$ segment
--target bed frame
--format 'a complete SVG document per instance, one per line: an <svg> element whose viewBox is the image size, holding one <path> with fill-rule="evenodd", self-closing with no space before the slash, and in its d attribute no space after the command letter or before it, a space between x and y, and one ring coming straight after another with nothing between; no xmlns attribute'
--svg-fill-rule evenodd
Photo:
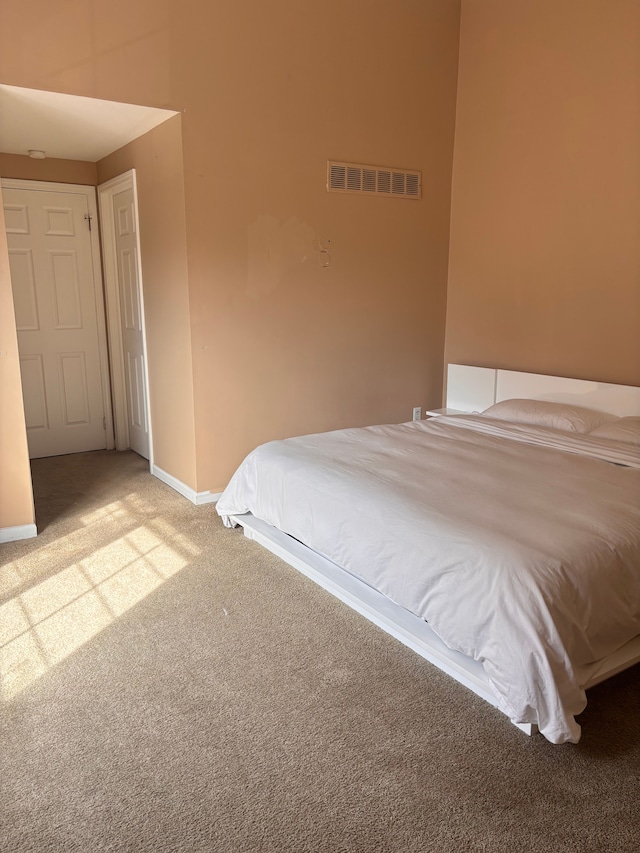
<svg viewBox="0 0 640 853"><path fill-rule="evenodd" d="M243 527L245 536L257 542L466 687L497 708L497 702L481 663L447 647L425 621L396 604L361 580L291 537L248 513L232 517L233 522ZM615 385L534 374L459 365L448 365L446 410L469 413L481 411L496 402L512 398L549 400L586 406L620 416L640 414L640 387ZM640 634L612 655L602 660L582 688L587 689L640 662ZM516 723L517 727L530 736L537 731L537 725Z"/></svg>
<svg viewBox="0 0 640 853"><path fill-rule="evenodd" d="M447 371L446 407L452 412L467 413L478 413L495 403L514 398L544 400L578 405L619 416L640 416L640 387L620 385L499 369L450 364Z"/></svg>

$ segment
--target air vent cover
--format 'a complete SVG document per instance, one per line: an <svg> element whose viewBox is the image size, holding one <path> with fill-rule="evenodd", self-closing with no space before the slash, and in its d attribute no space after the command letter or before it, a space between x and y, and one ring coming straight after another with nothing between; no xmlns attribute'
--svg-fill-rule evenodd
<svg viewBox="0 0 640 853"><path fill-rule="evenodd" d="M386 167L362 165L335 161L327 161L327 191L332 192L342 192L417 199L421 198L421 173L417 171L411 171Z"/></svg>

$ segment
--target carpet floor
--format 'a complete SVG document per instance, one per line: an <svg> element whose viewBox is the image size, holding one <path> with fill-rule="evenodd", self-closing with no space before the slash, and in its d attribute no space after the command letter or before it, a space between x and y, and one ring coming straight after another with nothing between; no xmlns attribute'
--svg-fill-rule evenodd
<svg viewBox="0 0 640 853"><path fill-rule="evenodd" d="M580 744L553 746L539 735L528 739L498 712L237 531L224 530L211 505L196 507L149 474L147 463L132 453L101 452L38 460L32 463L39 537L0 546L0 849L5 853L246 853L449 853L453 851L572 853L640 851L640 670L635 667L590 691Z"/></svg>

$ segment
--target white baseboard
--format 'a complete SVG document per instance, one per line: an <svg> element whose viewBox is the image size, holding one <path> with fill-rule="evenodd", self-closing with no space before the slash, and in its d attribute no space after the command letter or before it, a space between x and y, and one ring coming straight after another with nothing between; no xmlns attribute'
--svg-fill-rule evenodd
<svg viewBox="0 0 640 853"><path fill-rule="evenodd" d="M196 499L195 504L200 505L210 503L218 501L222 494L222 492L213 493L209 491L196 493Z"/></svg>
<svg viewBox="0 0 640 853"><path fill-rule="evenodd" d="M0 543L5 543L36 537L37 535L37 528L35 524L29 524L10 527L0 528Z"/></svg>
<svg viewBox="0 0 640 853"><path fill-rule="evenodd" d="M151 467L151 473L180 494L196 505L200 505L217 501L220 497L222 493L212 493L208 491L201 492L197 492L172 475L169 474L154 464Z"/></svg>

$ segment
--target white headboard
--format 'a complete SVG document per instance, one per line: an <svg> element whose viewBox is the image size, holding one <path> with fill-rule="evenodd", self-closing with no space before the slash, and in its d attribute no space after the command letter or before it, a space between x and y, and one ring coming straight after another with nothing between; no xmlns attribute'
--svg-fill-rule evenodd
<svg viewBox="0 0 640 853"><path fill-rule="evenodd" d="M463 412L479 412L496 402L512 398L544 400L575 404L619 416L640 415L640 387L619 385L498 369L449 364L448 369L446 407Z"/></svg>

